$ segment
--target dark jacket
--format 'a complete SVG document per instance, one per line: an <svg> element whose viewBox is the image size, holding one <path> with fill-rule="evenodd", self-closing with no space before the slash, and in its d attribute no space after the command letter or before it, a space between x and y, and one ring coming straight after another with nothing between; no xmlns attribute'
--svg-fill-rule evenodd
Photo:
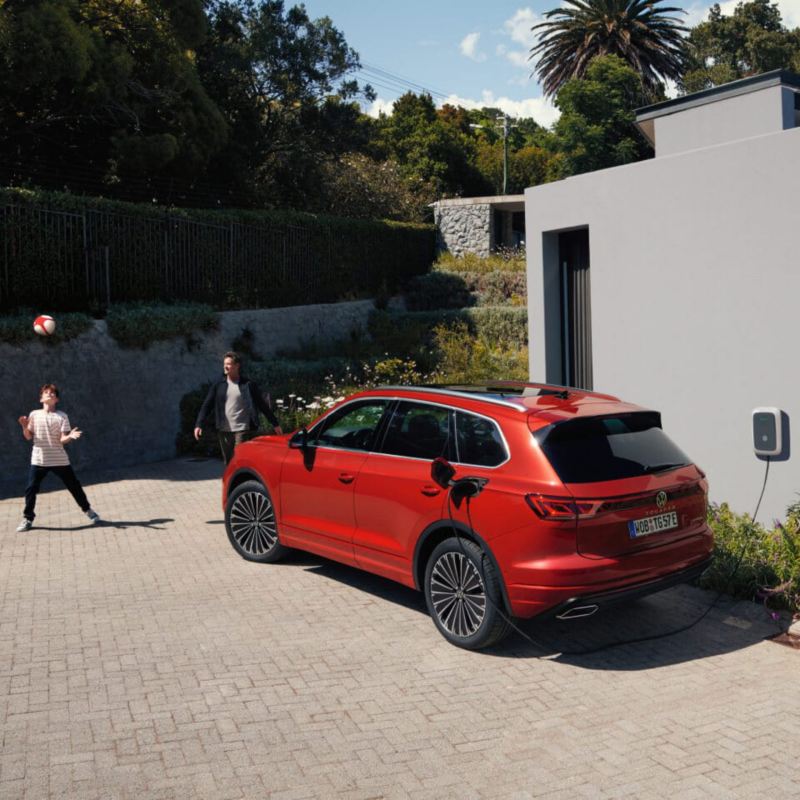
<svg viewBox="0 0 800 800"><path fill-rule="evenodd" d="M243 403L247 412L249 424L249 430L259 430L259 412L263 413L270 423L275 427L280 425L279 421L264 399L260 390L256 383L241 375L239 385ZM219 431L225 420L225 406L228 382L226 377L212 384L197 416L195 427L202 427L213 413L215 426Z"/></svg>

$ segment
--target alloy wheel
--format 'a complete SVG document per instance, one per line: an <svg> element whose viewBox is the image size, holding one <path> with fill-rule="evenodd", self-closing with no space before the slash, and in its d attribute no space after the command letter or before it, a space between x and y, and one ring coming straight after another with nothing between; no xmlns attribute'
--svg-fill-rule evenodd
<svg viewBox="0 0 800 800"><path fill-rule="evenodd" d="M277 531L274 511L270 499L262 493L256 492L245 492L236 498L230 510L230 527L231 535L243 552L252 556L258 556L263 555L271 550L277 542Z"/></svg>
<svg viewBox="0 0 800 800"><path fill-rule="evenodd" d="M458 552L446 552L435 562L430 579L430 591L431 601L438 620L444 629L453 636L465 638L474 635L483 622L486 614L486 596L484 584L480 574L474 563L466 554Z"/></svg>

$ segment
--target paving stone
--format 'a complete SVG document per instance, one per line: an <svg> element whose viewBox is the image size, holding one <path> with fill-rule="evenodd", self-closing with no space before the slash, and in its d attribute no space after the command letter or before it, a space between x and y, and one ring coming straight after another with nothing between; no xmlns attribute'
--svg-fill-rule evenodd
<svg viewBox="0 0 800 800"><path fill-rule="evenodd" d="M179 460L83 475L107 523L89 527L65 490L40 495L36 529L16 534L21 498L0 498L0 794L3 800L57 798L140 800L279 798L526 800L534 798L800 797L800 740L793 701L800 667L797 651L764 640L775 628L759 606L723 599L699 625L674 636L586 653L609 643L676 630L700 616L714 595L682 586L586 621L522 624L535 643L516 635L490 653L469 653L450 646L434 631L420 595L404 587L298 552L276 566L247 563L231 550L222 523L218 462Z"/></svg>

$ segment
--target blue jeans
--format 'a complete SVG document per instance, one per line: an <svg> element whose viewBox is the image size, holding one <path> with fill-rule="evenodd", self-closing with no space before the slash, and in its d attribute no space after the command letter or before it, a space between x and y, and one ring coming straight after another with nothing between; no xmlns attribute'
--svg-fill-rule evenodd
<svg viewBox="0 0 800 800"><path fill-rule="evenodd" d="M38 492L44 477L50 472L55 473L61 480L70 492L82 511L86 512L90 508L90 504L82 487L71 466L72 465L54 466L46 466L30 465L28 484L25 491L25 507L22 515L29 521L33 521L35 517L34 509Z"/></svg>

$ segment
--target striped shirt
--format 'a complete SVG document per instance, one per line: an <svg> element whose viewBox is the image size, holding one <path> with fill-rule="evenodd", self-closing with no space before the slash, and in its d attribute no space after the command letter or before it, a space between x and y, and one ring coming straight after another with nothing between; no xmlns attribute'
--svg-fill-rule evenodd
<svg viewBox="0 0 800 800"><path fill-rule="evenodd" d="M71 430L69 420L66 414L60 411L49 412L43 409L36 409L29 414L28 429L33 435L33 443L31 464L39 466L64 466L70 463L68 456L60 440L62 434L67 434Z"/></svg>

